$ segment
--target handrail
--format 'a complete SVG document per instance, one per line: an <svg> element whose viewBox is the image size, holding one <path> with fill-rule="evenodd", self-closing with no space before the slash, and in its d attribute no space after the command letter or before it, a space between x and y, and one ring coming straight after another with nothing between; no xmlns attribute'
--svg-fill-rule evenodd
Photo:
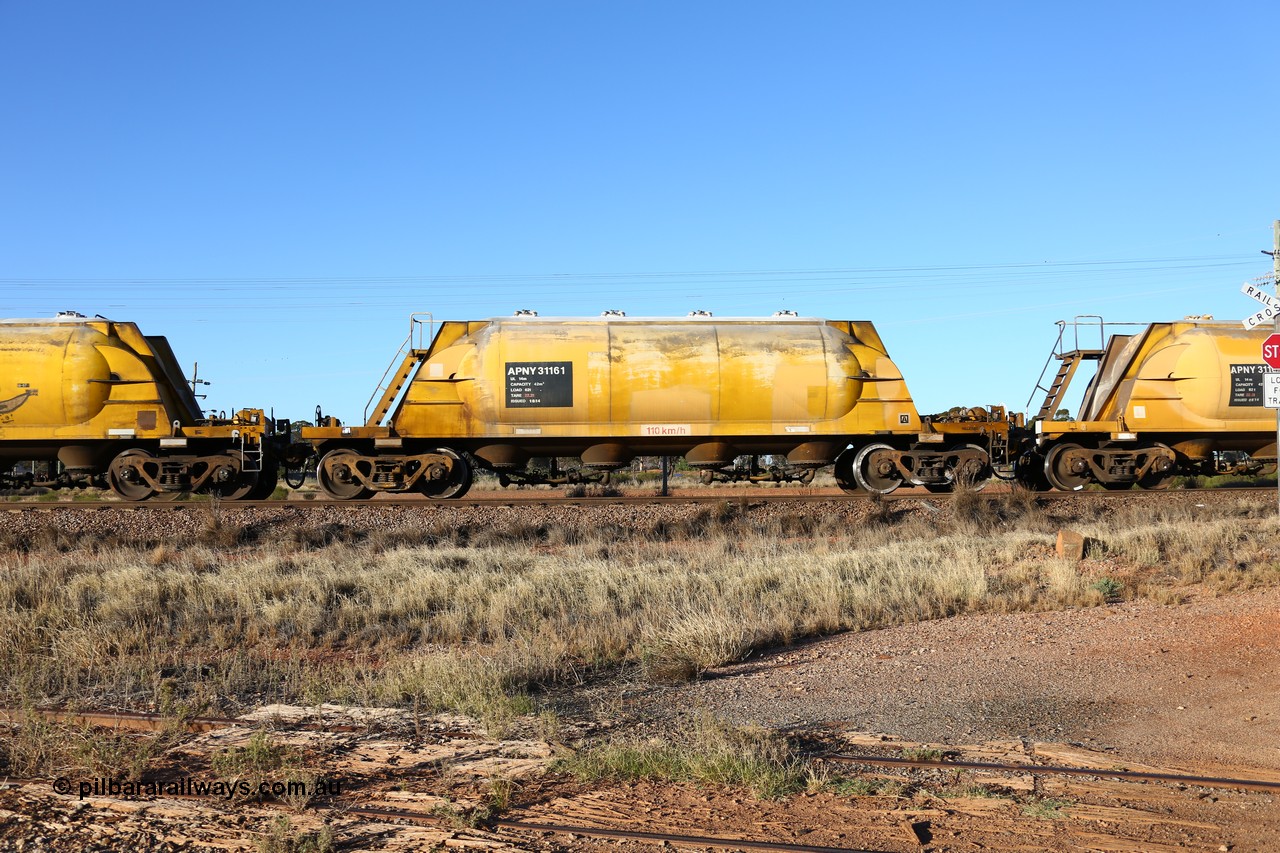
<svg viewBox="0 0 1280 853"><path fill-rule="evenodd" d="M1035 399L1038 391L1046 395L1050 390L1042 385L1044 378L1055 358L1060 358L1062 341L1065 331L1066 321L1060 320L1055 322L1059 329L1058 337L1052 348L1025 406L1029 410Z"/></svg>
<svg viewBox="0 0 1280 853"><path fill-rule="evenodd" d="M406 358L416 351L423 350L424 330L428 333L425 338L427 343L434 339L434 323L433 314L429 312L415 312L410 314L410 326L408 334L382 376L364 408L362 420L368 425L370 408L383 396L390 386L388 379L404 362Z"/></svg>
<svg viewBox="0 0 1280 853"><path fill-rule="evenodd" d="M425 340L428 345L435 337L433 313L429 312L415 312L410 314L410 337L412 340L415 329L419 332L417 340L414 349L423 349L423 343L422 328L425 327L428 333ZM424 321L418 318L422 317L428 318Z"/></svg>
<svg viewBox="0 0 1280 853"><path fill-rule="evenodd" d="M1051 393L1052 389L1042 384L1054 360L1063 360L1068 352L1081 353L1086 351L1080 344L1080 334L1081 326L1086 326L1091 332L1096 323L1099 336L1098 346L1086 349L1091 352L1101 353L1105 351L1108 338L1108 329L1119 327L1146 327L1148 323L1105 321L1101 315L1075 315L1072 321L1062 320L1054 321L1059 329L1058 336L1026 404L1028 410L1036 398L1037 392L1047 395ZM1065 347L1066 330L1069 325L1072 329L1073 348L1069 351Z"/></svg>

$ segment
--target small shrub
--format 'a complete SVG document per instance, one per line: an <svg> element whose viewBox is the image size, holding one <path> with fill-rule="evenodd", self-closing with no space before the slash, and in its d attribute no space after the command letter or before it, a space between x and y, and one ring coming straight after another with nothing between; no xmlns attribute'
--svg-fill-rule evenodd
<svg viewBox="0 0 1280 853"><path fill-rule="evenodd" d="M1104 577L1092 584L1090 588L1098 593L1108 602L1119 600L1123 587L1122 583L1110 577Z"/></svg>
<svg viewBox="0 0 1280 853"><path fill-rule="evenodd" d="M708 612L678 613L666 627L653 630L642 646L641 661L645 675L649 680L664 683L678 683L692 680L711 668L739 660L753 648L757 639L739 614Z"/></svg>
<svg viewBox="0 0 1280 853"><path fill-rule="evenodd" d="M692 782L744 788L760 799L776 799L806 789L808 776L806 763L798 757L791 744L776 734L758 729L734 728L710 717L700 716L687 725L674 742L621 740L598 744L553 763L553 769L585 780L616 779L629 780L654 779L672 782Z"/></svg>
<svg viewBox="0 0 1280 853"><path fill-rule="evenodd" d="M901 754L905 758L912 761L939 761L943 758L943 753L940 749L921 747L903 749Z"/></svg>
<svg viewBox="0 0 1280 853"><path fill-rule="evenodd" d="M1071 804L1063 800L1044 798L1037 798L1023 805L1023 813L1029 816L1044 819L1062 819L1066 817L1061 810Z"/></svg>
<svg viewBox="0 0 1280 853"><path fill-rule="evenodd" d="M868 518L868 522L873 524L886 525L893 521L894 515L890 502L886 501L884 495L877 492L872 492L869 497L869 501L872 511Z"/></svg>
<svg viewBox="0 0 1280 853"><path fill-rule="evenodd" d="M29 709L16 727L0 744L0 752L5 774L20 777L32 777L47 774L60 764L65 753L66 733L64 729L53 724L37 713Z"/></svg>
<svg viewBox="0 0 1280 853"><path fill-rule="evenodd" d="M487 804L491 814L503 812L509 809L518 787L517 783L513 779L502 777L493 777L488 781Z"/></svg>
<svg viewBox="0 0 1280 853"><path fill-rule="evenodd" d="M622 490L613 484L593 483L578 483L565 486L565 496L569 498L595 498L618 497L622 495Z"/></svg>
<svg viewBox="0 0 1280 853"><path fill-rule="evenodd" d="M336 849L333 832L327 825L314 832L305 832L294 828L289 816L281 815L272 822L268 831L259 841L257 845L259 853L330 853Z"/></svg>
<svg viewBox="0 0 1280 853"><path fill-rule="evenodd" d="M969 488L964 488L957 484L952 499L952 509L955 519L963 528L967 528L980 532L986 532L996 527L1001 520L993 508L992 502Z"/></svg>
<svg viewBox="0 0 1280 853"><path fill-rule="evenodd" d="M225 749L214 753L210 758L210 767L214 774L223 779L241 779L247 781L251 790L256 793L263 782L282 782L282 776L289 781L304 781L305 774L301 771L301 757L296 749L277 743L266 731L256 731L244 746ZM305 805L308 796L300 802Z"/></svg>

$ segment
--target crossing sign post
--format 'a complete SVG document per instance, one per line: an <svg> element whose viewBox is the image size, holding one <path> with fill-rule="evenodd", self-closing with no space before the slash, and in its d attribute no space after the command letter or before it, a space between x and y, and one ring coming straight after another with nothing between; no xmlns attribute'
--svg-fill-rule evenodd
<svg viewBox="0 0 1280 853"><path fill-rule="evenodd" d="M1264 401L1268 407L1275 401L1277 412L1276 439L1275 451L1280 457L1280 379L1274 374L1266 374L1264 378ZM1273 369L1280 369L1280 309L1275 312L1275 331L1263 342L1262 357L1265 363ZM1277 297L1280 297L1280 220L1274 220L1273 225L1273 252L1263 252L1272 256L1273 270L1270 282L1276 287ZM1260 295L1268 298L1270 304L1251 293L1244 291L1264 305L1263 314L1280 306L1280 299L1272 298L1264 293ZM1280 501L1280 477L1277 477L1277 494ZM1246 319L1245 324L1247 328L1253 328Z"/></svg>
<svg viewBox="0 0 1280 853"><path fill-rule="evenodd" d="M1261 356L1264 363L1274 371L1280 370L1280 220L1274 220L1273 225L1274 251L1263 253L1270 255L1273 261L1273 273L1241 286L1241 292L1263 305L1262 309L1242 320L1243 326L1250 331L1270 321L1274 322L1274 332L1263 342ZM1276 442L1274 451L1280 457L1280 373L1264 373L1264 406L1277 409ZM1276 296L1269 295L1256 285L1268 280L1276 287ZM1280 476L1277 480L1277 494L1280 501Z"/></svg>
<svg viewBox="0 0 1280 853"><path fill-rule="evenodd" d="M1241 292L1262 304L1262 309L1245 318L1242 322L1246 329L1252 330L1268 322L1275 321L1280 315L1280 301L1261 290L1253 284L1246 282L1241 286Z"/></svg>

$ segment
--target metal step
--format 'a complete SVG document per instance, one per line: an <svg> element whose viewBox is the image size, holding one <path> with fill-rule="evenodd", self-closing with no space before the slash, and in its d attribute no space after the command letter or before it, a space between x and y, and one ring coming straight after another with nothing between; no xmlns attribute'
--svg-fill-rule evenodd
<svg viewBox="0 0 1280 853"><path fill-rule="evenodd" d="M1097 361L1102 357L1104 350L1091 350L1076 349L1055 355L1062 361L1051 385L1047 389L1037 384L1037 389L1045 391L1045 398L1037 415L1040 420L1052 419L1065 395L1071 380L1082 361Z"/></svg>

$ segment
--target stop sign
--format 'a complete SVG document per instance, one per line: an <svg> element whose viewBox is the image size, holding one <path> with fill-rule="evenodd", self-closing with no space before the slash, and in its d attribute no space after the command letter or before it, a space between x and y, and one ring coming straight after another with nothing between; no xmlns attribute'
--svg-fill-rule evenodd
<svg viewBox="0 0 1280 853"><path fill-rule="evenodd" d="M1280 334L1274 333L1266 338L1262 345L1262 359L1269 367L1280 369Z"/></svg>

